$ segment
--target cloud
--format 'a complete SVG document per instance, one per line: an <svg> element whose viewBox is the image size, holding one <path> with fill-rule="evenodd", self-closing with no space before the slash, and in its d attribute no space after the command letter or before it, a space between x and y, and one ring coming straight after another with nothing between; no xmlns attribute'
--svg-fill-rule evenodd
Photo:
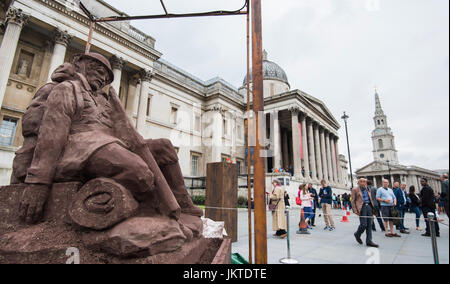
<svg viewBox="0 0 450 284"><path fill-rule="evenodd" d="M449 2L440 0L301 0L263 0L262 4L263 10L263 33L264 47L269 53L269 59L275 61L286 70L292 88L298 88L324 101L338 120L344 110L350 115L349 130L353 168L357 169L372 161L371 131L374 127L373 119L375 104L373 87L377 85L382 104L394 133L401 163L433 169L449 167L449 79ZM143 21L136 21L132 24L156 38L156 48L164 54L163 58L205 80L219 76L238 87L242 84L246 66L245 29L245 17L216 17L216 18ZM168 10L175 12L193 12L220 9L237 9L244 0L196 0L192 1L174 0L165 0ZM125 1L107 0L109 4L129 14L162 13L159 1L129 0ZM344 130L340 129L340 152L347 155Z"/></svg>

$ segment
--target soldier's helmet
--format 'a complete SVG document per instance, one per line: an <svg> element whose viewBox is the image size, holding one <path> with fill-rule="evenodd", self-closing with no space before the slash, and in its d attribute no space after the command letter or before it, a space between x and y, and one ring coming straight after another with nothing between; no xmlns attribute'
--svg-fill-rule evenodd
<svg viewBox="0 0 450 284"><path fill-rule="evenodd" d="M91 52L91 53L75 55L73 61L74 63L86 58L92 59L96 61L102 65L104 67L105 67L108 73L108 78L106 83L107 85L113 82L114 80L114 74L112 70L111 64L107 58L100 54Z"/></svg>

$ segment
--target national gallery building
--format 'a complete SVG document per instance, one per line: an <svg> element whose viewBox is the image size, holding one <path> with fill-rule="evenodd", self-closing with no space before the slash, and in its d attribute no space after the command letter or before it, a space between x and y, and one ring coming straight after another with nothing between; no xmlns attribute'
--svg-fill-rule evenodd
<svg viewBox="0 0 450 284"><path fill-rule="evenodd" d="M116 90L128 115L144 138L169 138L177 149L183 173L186 177L205 177L207 163L225 161L237 163L240 173L246 174L246 139L245 135L246 103L246 79L239 89L219 77L204 81L164 60L161 52L155 48L155 39L132 26L128 22L96 23L91 50L109 58L116 80L111 84ZM0 168L0 185L8 184L15 151L21 147L23 141L21 126L21 118L37 90L50 80L51 73L64 62L70 62L74 55L84 52L89 30L89 19L69 0L7 0L0 2ZM264 56L264 96L267 137L265 148L267 172L272 172L274 168L282 168L292 172L296 181L317 183L324 178L335 188L349 189L347 161L340 153L338 145L338 131L340 126L323 101L296 89L291 89L287 75L279 65L270 61L265 51ZM84 3L94 15L126 15L101 0L91 0Z"/></svg>

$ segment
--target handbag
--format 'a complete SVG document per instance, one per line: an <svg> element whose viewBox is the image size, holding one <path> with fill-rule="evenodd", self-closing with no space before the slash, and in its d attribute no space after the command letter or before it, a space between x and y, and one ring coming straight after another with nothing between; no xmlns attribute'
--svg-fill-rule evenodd
<svg viewBox="0 0 450 284"><path fill-rule="evenodd" d="M298 195L296 198L296 204L300 206L302 205L302 201L300 197Z"/></svg>
<svg viewBox="0 0 450 284"><path fill-rule="evenodd" d="M268 208L269 206L269 211L276 211L276 209L278 205L279 201L275 204L271 203L273 202L269 203Z"/></svg>
<svg viewBox="0 0 450 284"><path fill-rule="evenodd" d="M400 217L399 211L393 206L392 208L391 206L390 213L390 217L394 219L392 219L394 225L397 226L399 226L401 222Z"/></svg>

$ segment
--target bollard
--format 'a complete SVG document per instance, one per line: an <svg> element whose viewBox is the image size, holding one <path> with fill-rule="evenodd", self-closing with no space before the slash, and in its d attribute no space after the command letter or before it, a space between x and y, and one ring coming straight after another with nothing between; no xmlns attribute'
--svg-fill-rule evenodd
<svg viewBox="0 0 450 284"><path fill-rule="evenodd" d="M434 262L435 264L439 264L439 258L437 245L436 234L436 228L434 223L435 215L434 213L430 212L427 214L429 225L431 238L433 253L434 258Z"/></svg>
<svg viewBox="0 0 450 284"><path fill-rule="evenodd" d="M287 225L287 258L280 259L280 263L287 264L298 264L298 261L294 259L291 258L290 245L290 234L289 215L289 211L287 208L285 212L286 213Z"/></svg>

